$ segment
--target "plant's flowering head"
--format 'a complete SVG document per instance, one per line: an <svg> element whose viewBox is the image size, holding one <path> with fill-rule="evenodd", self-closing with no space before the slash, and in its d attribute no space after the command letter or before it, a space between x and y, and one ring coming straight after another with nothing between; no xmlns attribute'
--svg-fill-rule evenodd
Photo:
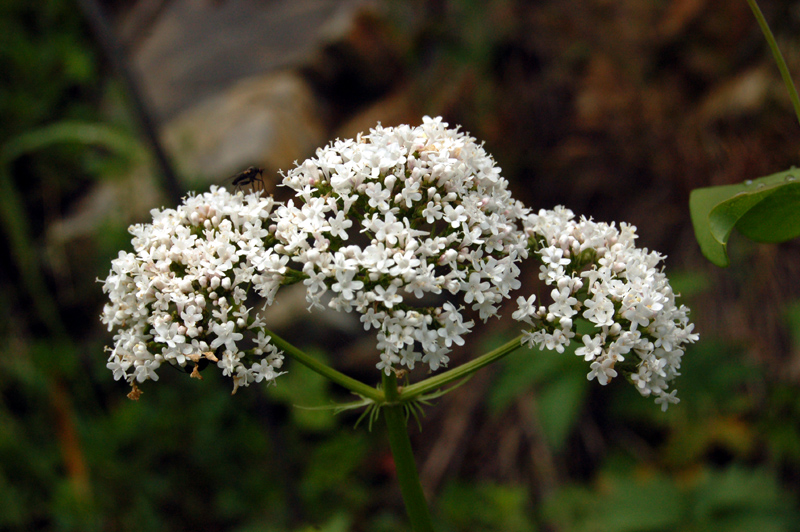
<svg viewBox="0 0 800 532"><path fill-rule="evenodd" d="M588 377L605 385L621 371L643 396L653 396L663 409L678 400L669 383L677 376L685 345L697 341L685 306L680 306L660 266L663 256L635 246L635 228L626 224L612 225L579 218L564 207L533 213L513 198L494 161L474 139L439 119L424 118L422 126L377 127L355 139L337 140L285 174L283 184L296 193L285 205L256 193L245 195L214 187L203 195L187 197L177 209L152 210L153 223L132 226L134 253L120 252L102 286L109 298L101 318L115 334L107 365L117 380L126 379L138 395L137 383L158 379L157 371L164 362L196 375L211 362L234 380L234 391L253 382L273 382L280 373L284 355L272 344L264 323L249 305L257 295L271 305L280 285L303 281L310 308L326 306L338 311L357 312L366 330L377 329L378 368L388 374L402 366L412 369L419 361L433 370L448 364L452 345L462 345L475 323L463 314L467 305L484 321L498 314L500 306L520 284L518 262L532 254L540 261L540 278L549 286L551 304L537 304L536 296L519 297L513 317L531 327L522 334L524 345L563 352L576 336L574 321L582 317L592 326L575 352L591 365Z"/></svg>
<svg viewBox="0 0 800 532"><path fill-rule="evenodd" d="M190 196L176 209L152 210L153 223L132 225L134 253L120 252L102 286L110 301L104 307L101 321L116 331L107 366L113 371L115 380L125 379L134 386L148 379L158 380L157 370L164 363L192 370L193 377L210 362L216 363L225 375L234 378L234 389L255 382L273 382L284 359L263 332L255 333L263 324L247 305L250 286L270 304L284 276L287 258L277 255L272 248L274 227L271 223L273 199L256 195L231 194L223 188L212 187L210 192L197 196Z"/></svg>
<svg viewBox="0 0 800 532"><path fill-rule="evenodd" d="M388 373L398 365L412 368L420 360L434 370L447 363L452 344L461 345L474 323L462 316L463 303L471 306L485 320L497 314L500 302L519 286L517 262L527 256L527 240L520 221L528 212L521 203L513 200L495 162L475 140L457 129L451 129L439 118L425 118L422 126L377 127L355 139L337 140L285 174L283 184L295 190L295 198L276 210L278 251L290 255L306 275L307 299L312 307L326 305L340 311L360 313L364 327L378 329L379 368Z"/></svg>
<svg viewBox="0 0 800 532"><path fill-rule="evenodd" d="M622 223L619 227L582 218L576 221L572 212L562 207L528 215L524 222L534 253L541 261L539 278L552 288L550 305L536 307L534 295L527 299L520 297L514 317L535 327L526 333L524 344L563 352L575 336L573 320L581 316L594 326L592 332L581 337L582 345L574 352L590 363L589 380L596 379L605 386L620 371L627 376L642 396L655 396L655 400L665 411L670 403L677 403L676 390L668 392L669 383L678 375L685 344L695 342L698 338L688 320L688 307L676 304L676 296L659 265L664 256L635 246L635 227Z"/></svg>

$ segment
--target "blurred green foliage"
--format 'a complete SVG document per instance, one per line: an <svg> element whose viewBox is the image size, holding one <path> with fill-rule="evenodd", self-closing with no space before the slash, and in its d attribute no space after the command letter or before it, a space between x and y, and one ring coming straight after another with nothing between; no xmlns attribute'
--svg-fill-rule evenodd
<svg viewBox="0 0 800 532"><path fill-rule="evenodd" d="M436 529L447 532L480 530L487 532L532 532L538 529L529 508L529 495L525 487L511 485L505 486L492 483L459 482L455 481L447 484L442 492L438 511L441 517Z"/></svg>
<svg viewBox="0 0 800 532"><path fill-rule="evenodd" d="M654 531L722 531L726 532L765 531L773 532L795 530L798 515L790 495L782 491L777 478L765 468L747 469L733 466L720 470L701 469L690 478L677 481L657 471L618 468L600 474L593 489L577 485L562 488L544 506L545 519L564 529L577 532L601 531L614 532Z"/></svg>
<svg viewBox="0 0 800 532"><path fill-rule="evenodd" d="M505 359L487 401L496 415L510 406L510 399L531 390L538 399L537 417L550 446L563 457L570 452L566 444L574 439L572 432L589 410L598 411L598 400L608 424L602 437L620 441L599 443L611 447L588 482L572 482L555 490L544 502L541 517L556 530L624 532L631 531L744 531L751 530L796 531L800 516L796 480L800 465L800 398L794 385L770 381L763 369L749 361L742 350L719 340L705 339L688 352L682 365L683 376L677 381L682 403L663 414L628 385L611 385L606 388L589 387L579 357L565 357L552 353L517 352ZM797 343L797 308L793 308L787 318L793 322Z"/></svg>
<svg viewBox="0 0 800 532"><path fill-rule="evenodd" d="M290 410L293 424L305 430L322 432L331 430L337 423L333 415L335 405L331 404L326 407L325 403L329 398L329 382L318 374L299 364L281 379L283 386L273 386L268 389L268 397L273 401L285 404ZM325 354L318 349L312 349L307 353L324 362L329 363Z"/></svg>
<svg viewBox="0 0 800 532"><path fill-rule="evenodd" d="M573 354L578 345L574 343L561 354L553 352L538 353L522 350L504 359L502 369L487 399L490 410L496 415L508 408L512 401L525 392L534 389L537 398L539 422L548 444L556 449L562 449L568 437L580 419L580 413L591 384L586 378L586 364ZM582 334L584 330L579 327L578 334Z"/></svg>
<svg viewBox="0 0 800 532"><path fill-rule="evenodd" d="M72 2L62 0L41 2L29 2L22 0L5 0L0 7L0 115L3 119L3 141L9 134L24 131L33 125L51 121L53 117L78 118L96 117L98 111L92 104L92 93L98 89L100 77L96 53L87 41L80 12Z"/></svg>
<svg viewBox="0 0 800 532"><path fill-rule="evenodd" d="M98 103L105 85L97 55L90 43L78 10L72 2L61 0L51 0L44 2L28 2L20 0L7 0L0 7L0 124L0 144L6 151L9 142L19 136L61 121L93 121L100 117ZM17 181L23 191L42 186L58 187L60 192L69 196L86 183L81 180L69 179L64 176L81 175L87 152L83 145L61 145L48 150L47 156L17 162L17 172L37 179Z"/></svg>

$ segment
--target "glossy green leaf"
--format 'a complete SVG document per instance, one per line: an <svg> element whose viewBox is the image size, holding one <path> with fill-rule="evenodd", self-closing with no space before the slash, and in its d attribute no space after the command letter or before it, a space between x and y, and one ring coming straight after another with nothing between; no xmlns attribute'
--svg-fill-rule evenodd
<svg viewBox="0 0 800 532"><path fill-rule="evenodd" d="M696 237L703 253L712 263L723 267L728 265L727 242L734 227L753 241L771 243L782 242L800 236L800 170L793 169L739 184L705 188L694 190L690 198L690 209Z"/></svg>

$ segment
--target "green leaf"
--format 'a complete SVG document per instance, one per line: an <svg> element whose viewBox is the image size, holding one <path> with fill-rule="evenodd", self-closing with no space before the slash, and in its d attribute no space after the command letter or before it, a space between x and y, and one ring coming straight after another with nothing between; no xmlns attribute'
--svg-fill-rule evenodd
<svg viewBox="0 0 800 532"><path fill-rule="evenodd" d="M727 243L733 229L737 228L745 236L757 242L778 243L800 236L800 171L794 168L740 184L695 189L690 196L690 209L696 237L703 253L712 263L723 267L728 266Z"/></svg>
<svg viewBox="0 0 800 532"><path fill-rule="evenodd" d="M500 369L488 394L488 410L495 416L505 411L519 396L534 388L537 399L536 412L544 434L549 445L556 451L560 451L580 418L579 413L583 409L590 382L586 379L587 367L582 358L574 355L579 342L574 342L562 353L527 349L523 349L504 358L500 364ZM578 321L578 336L591 328L586 322Z"/></svg>
<svg viewBox="0 0 800 532"><path fill-rule="evenodd" d="M783 509L783 495L776 479L772 473L765 469L750 470L739 466L733 466L724 470L718 471L710 470L706 481L696 491L693 496L694 512L696 516L703 518L717 518L724 513L733 513L741 515L756 511L762 511L770 513L779 513Z"/></svg>

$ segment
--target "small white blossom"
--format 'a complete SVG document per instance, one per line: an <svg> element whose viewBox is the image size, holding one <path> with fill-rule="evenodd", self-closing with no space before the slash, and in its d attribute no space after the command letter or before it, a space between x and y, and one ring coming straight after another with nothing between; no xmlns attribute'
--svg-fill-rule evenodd
<svg viewBox="0 0 800 532"><path fill-rule="evenodd" d="M535 304L536 296L532 295L527 298L520 296L517 298L518 310L512 314L512 318L518 321L523 321L527 323L532 324L531 318L536 315L536 308Z"/></svg>
<svg viewBox="0 0 800 532"><path fill-rule="evenodd" d="M608 357L603 359L598 359L591 363L590 369L592 369L587 376L588 381L596 378L600 384L605 386L612 378L617 376L617 371L613 368L616 361L612 358Z"/></svg>
<svg viewBox="0 0 800 532"><path fill-rule="evenodd" d="M583 335L582 340L584 342L584 346L576 349L576 355L583 356L586 361L591 361L601 354L605 339L604 335L600 334L593 337L589 335Z"/></svg>
<svg viewBox="0 0 800 532"><path fill-rule="evenodd" d="M357 272L354 270L337 270L335 277L337 282L333 283L331 287L334 292L340 292L345 300L350 300L354 299L354 291L360 290L365 284L361 281L353 279Z"/></svg>

